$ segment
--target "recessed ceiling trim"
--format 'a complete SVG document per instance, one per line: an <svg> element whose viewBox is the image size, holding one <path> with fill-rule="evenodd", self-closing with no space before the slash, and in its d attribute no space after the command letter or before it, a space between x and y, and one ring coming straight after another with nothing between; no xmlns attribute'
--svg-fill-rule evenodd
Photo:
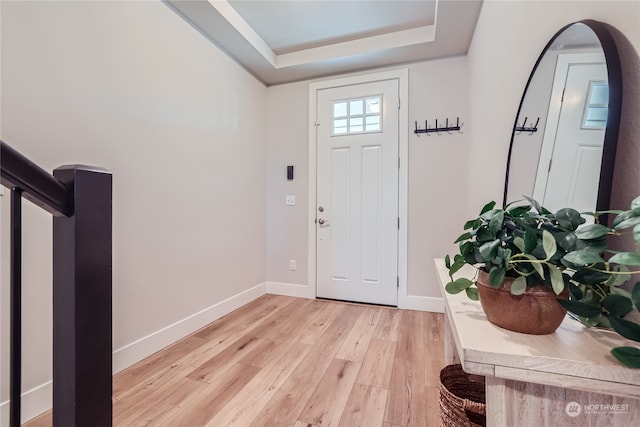
<svg viewBox="0 0 640 427"><path fill-rule="evenodd" d="M396 48L431 42L435 40L438 5L436 0L434 24L405 30L398 31L337 43L277 55L257 33L226 0L208 0L209 4L217 10L220 15L231 24L245 40L276 69L308 64L364 53Z"/></svg>
<svg viewBox="0 0 640 427"><path fill-rule="evenodd" d="M243 18L236 11L226 0L208 0L209 4L213 7L249 42L271 65L276 66L276 55L273 51L267 44Z"/></svg>
<svg viewBox="0 0 640 427"><path fill-rule="evenodd" d="M435 25L421 27L389 33L338 43L312 48L275 56L275 68L278 69L293 66L306 64L369 52L408 46L416 44L431 42L435 40Z"/></svg>
<svg viewBox="0 0 640 427"><path fill-rule="evenodd" d="M312 31L305 26L293 25L289 28L281 28L288 22L305 23L314 7L307 8L302 0L265 0L265 4L282 3L271 9L260 8L236 10L236 0L163 0L163 2L210 41L267 86L365 70L466 54L468 50L482 5L483 0L423 0L425 4L430 4L429 19L423 19L417 24L413 14L404 14L405 27L397 22L392 26L387 24L386 15L375 3L379 1L393 5L396 0L360 0L370 5L365 15L373 17L379 31L352 32L351 40L346 36L349 32L345 22L351 19L349 13L339 14L347 9L320 9L316 14L320 17ZM321 7L325 0L307 0L316 7ZM279 56L267 40L282 48ZM338 7L342 1L331 1L333 7ZM338 15L341 26L333 27ZM303 43L296 43L298 33ZM399 5L410 0L397 0ZM280 19L281 15L286 15L285 23ZM281 32L287 33L283 40ZM255 29L250 23L257 23Z"/></svg>

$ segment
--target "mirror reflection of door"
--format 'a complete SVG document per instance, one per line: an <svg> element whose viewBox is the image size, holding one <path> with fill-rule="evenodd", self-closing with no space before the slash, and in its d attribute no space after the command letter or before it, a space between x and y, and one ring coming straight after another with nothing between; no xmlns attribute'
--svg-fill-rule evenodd
<svg viewBox="0 0 640 427"><path fill-rule="evenodd" d="M527 81L513 128L505 179L503 203L525 203L523 196L533 197L552 211L560 207L573 207L584 212L609 209L609 205L621 110L621 67L614 41L607 25L593 20L585 20L565 26L554 35L540 55ZM579 94L566 94L562 103L562 91L569 92L574 91Z"/></svg>
<svg viewBox="0 0 640 427"><path fill-rule="evenodd" d="M547 120L534 188L533 197L552 211L567 206L571 206L580 211L594 211L596 204L604 135L606 125L608 101L607 70L603 53L559 54L558 59Z"/></svg>

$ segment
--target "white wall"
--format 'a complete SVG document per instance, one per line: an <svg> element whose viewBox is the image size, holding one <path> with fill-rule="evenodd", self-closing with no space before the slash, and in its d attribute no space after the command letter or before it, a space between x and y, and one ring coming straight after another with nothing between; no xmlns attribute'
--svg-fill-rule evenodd
<svg viewBox="0 0 640 427"><path fill-rule="evenodd" d="M462 225L466 196L466 133L420 136L413 134L415 119L423 127L426 118L432 127L435 120L456 119L466 123L468 116L467 104L468 95L466 57L418 63L409 65L409 126L408 251L408 294L419 300L413 304L420 305L420 298L441 298L432 261L433 257L441 257L455 247L452 243L456 236L451 236L448 230ZM268 182L268 221L267 279L274 290L285 289L280 283L307 287L307 230L309 218L307 206L308 198L308 110L309 82L299 82L268 88L269 104L268 160L267 170ZM294 181L286 181L285 170L286 164L294 164L296 172ZM298 204L294 207L284 205L285 194L296 194ZM297 259L297 271L290 272L288 259ZM289 290L303 289L289 286Z"/></svg>
<svg viewBox="0 0 640 427"><path fill-rule="evenodd" d="M440 285L434 269L433 259L442 257L456 249L453 242L458 236L465 220L464 210L467 193L466 185L469 126L468 95L468 62L466 56L444 60L430 61L412 65L409 69L409 126L412 130L416 119L419 125L426 119L432 127L436 118L441 122L447 118L455 120L458 116L463 124L462 133L418 135L410 132L409 145L409 193L408 294L441 299Z"/></svg>
<svg viewBox="0 0 640 427"><path fill-rule="evenodd" d="M114 173L113 332L114 370L120 369L200 327L235 306L264 293L266 233L266 146L265 141L267 89L160 2L1 2L2 67L1 138L50 171L61 164L78 163L102 166ZM25 207L24 272L24 368L23 392L43 386L24 399L26 417L46 408L50 396L51 362L51 218L26 203ZM1 403L8 399L7 322L8 303L7 234L8 198L5 190L2 202L2 285L0 299L2 318Z"/></svg>
<svg viewBox="0 0 640 427"><path fill-rule="evenodd" d="M308 91L308 82L286 84L268 88L267 131L268 150L267 156L267 279L273 289L282 288L282 284L291 285L306 285L308 268L307 264L308 162L308 120L309 114ZM291 182L286 179L286 165L294 165L294 178ZM285 206L285 195L296 195L296 206ZM292 259L296 260L296 271L289 271L289 262Z"/></svg>
<svg viewBox="0 0 640 427"><path fill-rule="evenodd" d="M504 174L512 127L523 90L530 72L544 46L558 30L569 23L584 19L593 19L607 23L617 28L631 42L636 58L640 49L640 1L496 1L489 0L484 3L468 55L470 82L470 108L471 124L469 145L468 204L469 215L475 215L488 200L502 201ZM640 114L637 104L638 98L625 87L625 101L633 103L624 107L625 113L637 118ZM638 146L638 127L633 131L624 133L621 144L632 143ZM635 191L640 190L640 181L637 172L633 178L627 174L621 181L633 180ZM635 71L626 80L637 87L638 75ZM637 171L637 156L633 162Z"/></svg>

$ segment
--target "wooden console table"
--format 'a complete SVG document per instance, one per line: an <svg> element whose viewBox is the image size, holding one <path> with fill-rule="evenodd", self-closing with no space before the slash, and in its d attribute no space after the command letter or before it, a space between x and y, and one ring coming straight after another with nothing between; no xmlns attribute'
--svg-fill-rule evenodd
<svg viewBox="0 0 640 427"><path fill-rule="evenodd" d="M488 322L479 303L468 299L464 293L450 295L444 289L444 285L450 280L443 259L436 259L435 264L440 279L442 295L445 301L445 363L461 363L467 373L486 376L487 427L539 426L565 426L595 427L640 425L640 369L629 369L620 364L609 352L612 347L624 345L636 346L640 344L625 340L614 332L601 329L588 329L568 316L554 334L539 336L529 335L508 331ZM455 277L473 276L474 269L465 267Z"/></svg>

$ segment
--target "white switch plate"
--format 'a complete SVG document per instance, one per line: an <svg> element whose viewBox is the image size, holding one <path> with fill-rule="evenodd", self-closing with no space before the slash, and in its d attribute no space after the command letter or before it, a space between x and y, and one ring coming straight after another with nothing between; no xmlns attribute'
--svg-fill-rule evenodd
<svg viewBox="0 0 640 427"><path fill-rule="evenodd" d="M295 199L295 195L287 195L286 198L285 204L288 206L294 206L296 203Z"/></svg>
<svg viewBox="0 0 640 427"><path fill-rule="evenodd" d="M296 260L289 260L289 270L291 271L295 271L296 269Z"/></svg>

